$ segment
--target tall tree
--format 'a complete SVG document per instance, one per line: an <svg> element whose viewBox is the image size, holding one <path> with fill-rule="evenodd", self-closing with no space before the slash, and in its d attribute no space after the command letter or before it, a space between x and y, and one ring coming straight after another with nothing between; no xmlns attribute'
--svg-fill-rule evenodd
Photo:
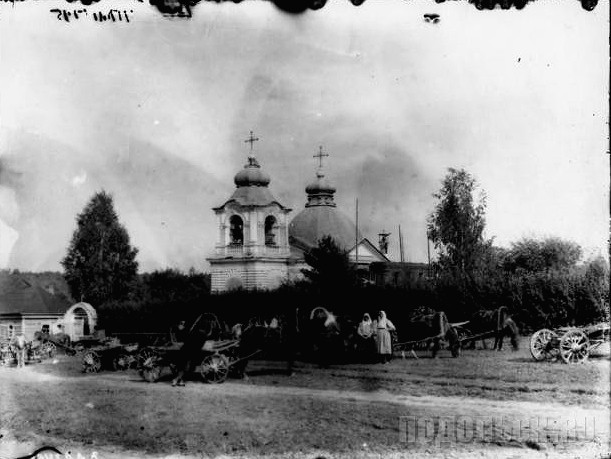
<svg viewBox="0 0 611 459"><path fill-rule="evenodd" d="M341 249L335 242L331 236L325 236L318 242L318 246L305 253L304 256L306 263L312 268L301 270L306 277L320 292L327 293L334 291L354 287L357 283L356 271L350 262L347 252Z"/></svg>
<svg viewBox="0 0 611 459"><path fill-rule="evenodd" d="M132 284L136 280L138 264L135 260L138 250L130 245L129 235L124 227L120 223L114 208L112 196L104 191L95 194L77 219L77 228L74 233L66 257L61 261L65 271L64 275L74 298L89 302L96 306L111 300L120 300L126 298Z"/></svg>
<svg viewBox="0 0 611 459"><path fill-rule="evenodd" d="M434 243L440 254L439 261L441 268L462 273L471 273L481 265L482 260L490 249L491 243L484 240L486 199L483 191L479 190L476 180L466 171L450 168L448 173L444 179L440 191L433 195L438 201L434 211L429 217L428 224L428 231L429 237Z"/></svg>

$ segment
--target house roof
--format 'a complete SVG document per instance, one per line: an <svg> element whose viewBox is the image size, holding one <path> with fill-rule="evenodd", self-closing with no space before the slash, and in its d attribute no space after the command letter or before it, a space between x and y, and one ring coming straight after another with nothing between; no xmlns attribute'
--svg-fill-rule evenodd
<svg viewBox="0 0 611 459"><path fill-rule="evenodd" d="M70 306L70 303L58 297L51 294L35 282L27 279L23 276L19 274L11 274L4 272L0 272L0 314L31 313L39 314L50 313L65 313Z"/></svg>
<svg viewBox="0 0 611 459"><path fill-rule="evenodd" d="M362 238L358 243L359 251L359 262L388 262L390 261L385 254L378 249L373 243L366 238ZM356 249L357 245L353 245L349 252L349 256L351 259L356 258Z"/></svg>

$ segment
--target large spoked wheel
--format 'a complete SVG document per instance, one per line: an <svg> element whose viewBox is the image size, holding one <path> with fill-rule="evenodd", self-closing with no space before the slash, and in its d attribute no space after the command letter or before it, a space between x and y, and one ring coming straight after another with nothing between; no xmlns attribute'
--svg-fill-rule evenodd
<svg viewBox="0 0 611 459"><path fill-rule="evenodd" d="M136 357L137 365L138 367L142 367L145 363L146 361L152 357L157 357L157 353L154 349L147 347L141 349L138 353Z"/></svg>
<svg viewBox="0 0 611 459"><path fill-rule="evenodd" d="M83 371L87 373L96 373L101 370L102 366L101 358L99 354L93 351L89 351L84 354L82 363L83 367Z"/></svg>
<svg viewBox="0 0 611 459"><path fill-rule="evenodd" d="M153 383L160 379L162 367L155 362L154 363L148 364L141 369L140 373L144 380L150 383Z"/></svg>
<svg viewBox="0 0 611 459"><path fill-rule="evenodd" d="M140 374L144 380L151 383L155 382L160 378L162 369L161 359L156 355L153 354L145 358L140 367Z"/></svg>
<svg viewBox="0 0 611 459"><path fill-rule="evenodd" d="M532 356L535 360L540 361L553 358L555 353L551 342L558 336L551 330L547 329L542 329L532 334L530 341L530 351Z"/></svg>
<svg viewBox="0 0 611 459"><path fill-rule="evenodd" d="M200 372L203 378L206 382L218 384L224 382L227 378L229 371L229 361L227 357L221 354L214 354L204 358L201 365Z"/></svg>
<svg viewBox="0 0 611 459"><path fill-rule="evenodd" d="M53 358L56 352L56 345L49 341L45 341L41 346L40 350L40 354L43 359L49 358Z"/></svg>
<svg viewBox="0 0 611 459"><path fill-rule="evenodd" d="M589 353L589 339L585 333L579 330L574 330L568 332L563 335L560 341L560 356L565 363L582 363L587 360Z"/></svg>

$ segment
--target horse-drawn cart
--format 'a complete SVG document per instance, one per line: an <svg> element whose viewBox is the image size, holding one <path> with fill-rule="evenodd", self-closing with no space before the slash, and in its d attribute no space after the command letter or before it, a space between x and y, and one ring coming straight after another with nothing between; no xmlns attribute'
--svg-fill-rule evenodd
<svg viewBox="0 0 611 459"><path fill-rule="evenodd" d="M227 378L232 366L241 361L238 354L239 340L231 339L227 340L209 340L204 343L198 360L200 363L196 367L205 382L212 383L223 383ZM141 362L139 366L139 372L144 379L149 382L155 382L160 378L164 368L170 368L171 373L176 372L175 363L180 361L181 346L167 346L165 347L147 348L149 354Z"/></svg>
<svg viewBox="0 0 611 459"><path fill-rule="evenodd" d="M591 351L599 347L604 343L609 342L610 332L610 325L607 323L601 323L582 328L574 327L564 327L553 330L543 328L533 334L530 340L530 351L533 358L538 361L547 360L556 360L559 358L566 363L582 363L587 360Z"/></svg>

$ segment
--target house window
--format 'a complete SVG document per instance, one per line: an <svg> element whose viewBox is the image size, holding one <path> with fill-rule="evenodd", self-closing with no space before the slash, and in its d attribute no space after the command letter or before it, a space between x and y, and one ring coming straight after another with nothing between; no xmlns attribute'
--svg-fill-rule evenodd
<svg viewBox="0 0 611 459"><path fill-rule="evenodd" d="M50 330L50 326L47 324L43 324L41 330L43 334L49 334Z"/></svg>
<svg viewBox="0 0 611 459"><path fill-rule="evenodd" d="M243 221L239 216L235 215L230 218L230 244L235 245L243 245Z"/></svg>
<svg viewBox="0 0 611 459"><path fill-rule="evenodd" d="M276 238L277 222L275 216L266 217L264 226L265 230L265 246L276 246Z"/></svg>

